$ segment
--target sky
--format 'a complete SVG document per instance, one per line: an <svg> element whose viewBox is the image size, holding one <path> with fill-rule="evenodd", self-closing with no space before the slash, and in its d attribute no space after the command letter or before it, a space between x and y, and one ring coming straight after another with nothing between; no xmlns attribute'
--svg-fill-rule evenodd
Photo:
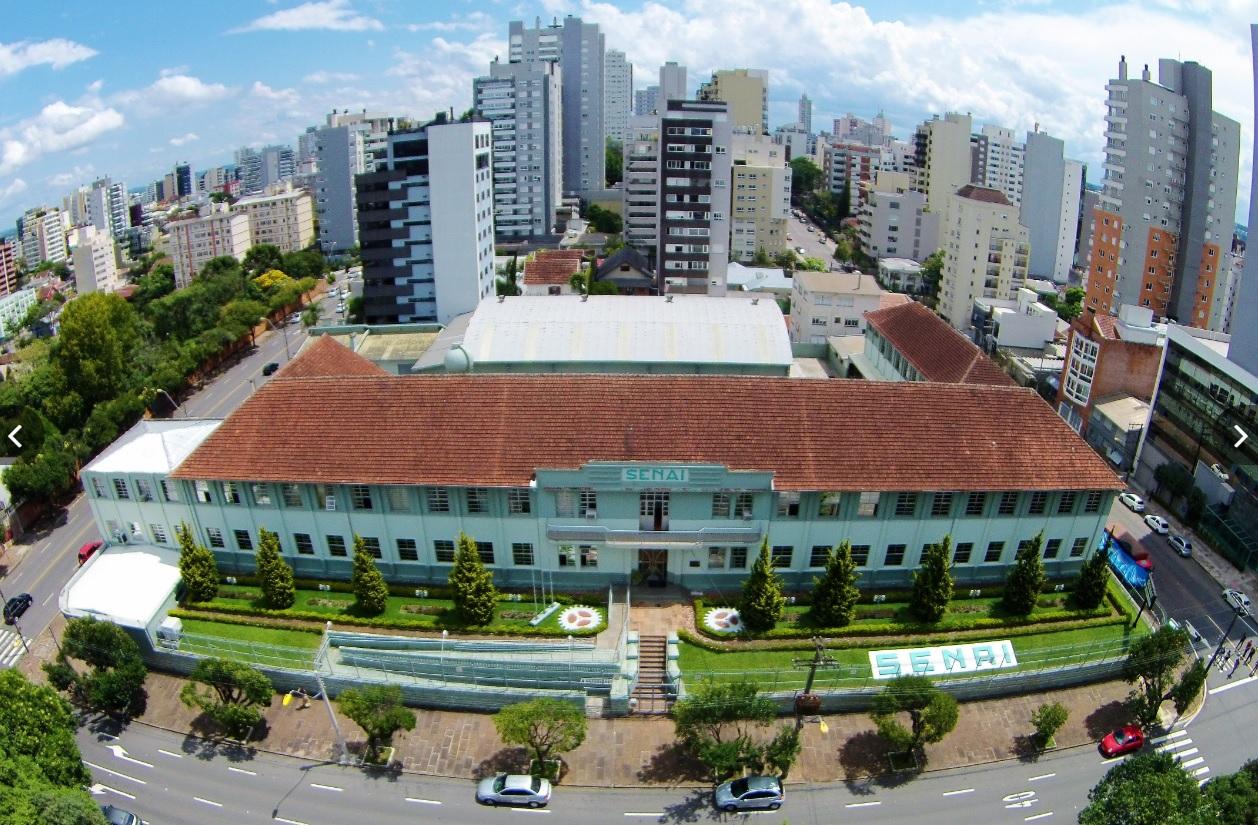
<svg viewBox="0 0 1258 825"><path fill-rule="evenodd" d="M882 109L903 138L924 118L950 110L972 113L976 125L990 123L1025 132L1035 126L1065 140L1068 155L1087 162L1092 182L1101 175L1106 80L1116 75L1119 56L1126 54L1133 75L1164 56L1200 62L1214 72L1214 109L1240 122L1242 133L1239 221L1246 224L1252 163L1254 100L1248 23L1258 22L1254 0L971 0L871 0L847 3L830 0L354 0L219 0L208 2L64 0L23 5L22 15L9 15L0 42L0 226L8 228L27 207L57 204L73 188L103 175L142 187L184 160L199 169L231 162L233 149L246 145L292 142L309 125L321 124L331 109L361 109L426 119L439 110L469 108L472 79L505 53L508 21L576 15L602 26L608 48L624 50L635 67L635 87L654 84L659 64L673 59L687 66L692 90L716 68L766 68L770 74L770 127L795 121L800 93L814 100L814 131L848 111L869 118Z"/></svg>

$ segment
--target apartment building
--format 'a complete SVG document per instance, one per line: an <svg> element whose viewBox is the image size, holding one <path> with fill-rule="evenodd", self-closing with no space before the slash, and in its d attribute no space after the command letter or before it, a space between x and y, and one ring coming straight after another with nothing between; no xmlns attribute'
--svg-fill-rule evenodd
<svg viewBox="0 0 1258 825"><path fill-rule="evenodd" d="M871 120L865 120L850 113L833 120L831 137L839 142L854 143L866 145L890 147L892 139L892 126L881 111Z"/></svg>
<svg viewBox="0 0 1258 825"><path fill-rule="evenodd" d="M68 210L72 225L90 224L117 240L122 238L130 226L127 194L123 183L113 181L109 177L97 179L88 187L83 187L69 199L74 207Z"/></svg>
<svg viewBox="0 0 1258 825"><path fill-rule="evenodd" d="M659 291L701 293L722 296L726 290L725 273L729 258L732 129L727 104L719 101L683 101L671 100L660 117L659 190L659 233L657 241Z"/></svg>
<svg viewBox="0 0 1258 825"><path fill-rule="evenodd" d="M817 145L817 137L805 131L801 124L791 124L776 127L773 132L773 140L787 149L788 162L798 157L810 157L814 155Z"/></svg>
<svg viewBox="0 0 1258 825"><path fill-rule="evenodd" d="M628 117L632 114L633 104L633 65L628 61L624 52L616 50L607 50L605 54L604 81L604 110L606 138L622 145L625 139Z"/></svg>
<svg viewBox="0 0 1258 825"><path fill-rule="evenodd" d="M358 243L357 209L354 183L356 175L375 171L377 155L383 152L389 130L393 128L396 119L389 116L364 112L333 112L328 115L325 125L313 132L315 173L313 189L315 197L314 204L320 247L326 255L345 252Z"/></svg>
<svg viewBox="0 0 1258 825"><path fill-rule="evenodd" d="M1009 202L1016 206L1020 205L1023 188L1025 145L1016 140L1013 130L993 125L983 125L981 133L971 135L971 182L1001 191Z"/></svg>
<svg viewBox="0 0 1258 825"><path fill-rule="evenodd" d="M660 67L658 75L659 97L657 108L662 110L668 100L683 100L692 98L689 92L687 67L679 64L674 61L668 61Z"/></svg>
<svg viewBox="0 0 1258 825"><path fill-rule="evenodd" d="M911 176L907 173L882 170L876 173L872 181L864 182L859 200L858 235L862 251L872 258L903 258L920 263L939 248L940 214L926 210L926 195L911 188Z"/></svg>
<svg viewBox="0 0 1258 825"><path fill-rule="evenodd" d="M35 207L29 210L18 221L19 236L21 247L21 256L27 268L32 269L45 262L59 263L68 261L67 234L67 214L58 208Z"/></svg>
<svg viewBox="0 0 1258 825"><path fill-rule="evenodd" d="M202 209L198 217L170 222L166 225L168 253L172 259L177 287L183 288L196 276L207 261L220 256L229 256L241 261L253 243L249 216L243 212L233 212L226 203L210 203Z"/></svg>
<svg viewBox="0 0 1258 825"><path fill-rule="evenodd" d="M629 119L627 140L623 149L623 197L622 213L624 225L623 236L626 244L640 251L650 264L657 260L660 206L659 188L660 168L660 118L653 112L645 115L635 115Z"/></svg>
<svg viewBox="0 0 1258 825"><path fill-rule="evenodd" d="M943 210L949 200L961 187L971 183L972 161L970 143L972 122L969 114L947 113L942 119L937 116L919 125L914 135L911 168L914 188L926 194L928 207L933 210Z"/></svg>
<svg viewBox="0 0 1258 825"><path fill-rule="evenodd" d="M74 229L72 259L76 289L79 295L97 291L114 293L122 284L117 265L117 251L113 238L107 231L101 230L90 223Z"/></svg>
<svg viewBox="0 0 1258 825"><path fill-rule="evenodd" d="M1015 299L1017 289L1024 286L1027 278L1030 246L1028 230L1018 222L1018 211L998 190L967 184L947 199L941 229L941 241L945 254L938 311L953 327L964 332L969 333L974 300L978 297Z"/></svg>
<svg viewBox="0 0 1258 825"><path fill-rule="evenodd" d="M470 311L494 290L494 212L491 156L492 132L489 121L449 122L443 115L423 126L390 132L377 170L357 177L357 206L363 270L364 312L368 323L448 322L452 318Z"/></svg>
<svg viewBox="0 0 1258 825"><path fill-rule="evenodd" d="M1136 304L1186 325L1207 328L1215 293L1220 287L1224 254L1228 251L1233 230L1238 180L1240 128L1237 122L1212 110L1212 72L1196 62L1160 59L1156 84L1146 64L1138 78L1129 77L1125 56L1119 62L1118 77L1108 81L1103 190L1091 218L1093 239L1087 271L1085 310L1110 315L1122 304Z"/></svg>
<svg viewBox="0 0 1258 825"><path fill-rule="evenodd" d="M244 198L234 204L233 209L248 216L253 244L271 244L286 253L305 249L315 241L314 213L311 195L303 189L290 190Z"/></svg>
<svg viewBox="0 0 1258 825"><path fill-rule="evenodd" d="M863 185L869 183L882 167L884 149L880 146L830 140L822 145L822 166L824 187L835 197L840 197L847 191L853 211L860 200Z"/></svg>
<svg viewBox="0 0 1258 825"><path fill-rule="evenodd" d="M733 130L758 135L768 133L768 107L767 103L768 73L765 69L744 69L717 70L712 74L711 79L699 86L698 99L704 101L721 101L727 103L730 121Z"/></svg>
<svg viewBox="0 0 1258 825"><path fill-rule="evenodd" d="M294 151L290 145L268 145L260 148L243 147L235 152L235 159L243 193L249 195L262 193L270 186L293 178L296 168ZM170 182L164 189L165 199L176 197L177 184L173 173Z"/></svg>
<svg viewBox="0 0 1258 825"><path fill-rule="evenodd" d="M12 294L18 290L18 248L16 244L8 240L0 240L0 297Z"/></svg>
<svg viewBox="0 0 1258 825"><path fill-rule="evenodd" d="M793 275L790 308L791 339L795 342L823 344L830 338L863 335L866 328L866 313L910 302L908 295L889 293L882 289L874 277L858 272L830 272L798 271Z"/></svg>
<svg viewBox="0 0 1258 825"><path fill-rule="evenodd" d="M659 85L652 85L634 92L634 108L633 115L638 116L648 116L657 114L660 89Z"/></svg>
<svg viewBox="0 0 1258 825"><path fill-rule="evenodd" d="M1081 162L1064 158L1064 141L1037 130L1027 134L1023 164L1022 200L1019 205L1019 222L1027 227L1031 250L1028 269L1031 277L1046 279L1062 284L1067 283L1074 262L1084 181L1084 168Z"/></svg>
<svg viewBox="0 0 1258 825"><path fill-rule="evenodd" d="M730 207L730 256L731 260L748 261L761 249L771 256L788 248L787 240L793 170L786 162L786 150L766 135L734 134L732 140L732 193Z"/></svg>
<svg viewBox="0 0 1258 825"><path fill-rule="evenodd" d="M555 214L562 196L562 127L560 69L556 62L541 61L502 64L496 61L490 65L490 74L473 80L474 113L490 122L493 138L493 159L495 232L499 241L519 241L551 235L555 230Z"/></svg>
<svg viewBox="0 0 1258 825"><path fill-rule="evenodd" d="M213 550L223 573L253 572L260 527L278 532L283 555L299 576L349 578L354 537L359 535L387 579L396 582L445 582L460 532L472 537L499 585L523 585L543 574L560 588L588 588L645 579L693 588L738 588L765 540L775 566L791 587L808 586L839 539L850 539L863 588L908 587L924 547L951 535L953 574L961 585L1003 581L1019 549L1042 533L1045 566L1052 577L1072 575L1100 543L1111 504L1123 483L1033 392L1017 387L685 375L387 375L346 350L333 358L323 346L296 359L222 421L142 421L82 470L85 490L98 528L113 541L131 536L173 548L175 526L185 523ZM678 428L660 409L689 411L721 426ZM338 450L322 449L329 414L343 414L354 424L337 430Z"/></svg>
<svg viewBox="0 0 1258 825"><path fill-rule="evenodd" d="M542 62L556 62L560 68L562 135L562 188L565 193L579 193L602 189L605 184L605 144L606 126L604 108L605 39L597 24L583 23L580 17L569 16L544 28L538 20L534 28L525 28L523 22L513 20L509 25L509 62L531 64Z"/></svg>
<svg viewBox="0 0 1258 825"><path fill-rule="evenodd" d="M1155 324L1152 309L1124 304L1117 316L1085 313L1073 322L1067 338L1067 359L1061 375L1057 397L1058 414L1076 431L1086 436L1094 406L1118 396L1131 396L1147 403L1151 401L1159 376L1167 332L1165 324Z"/></svg>
<svg viewBox="0 0 1258 825"><path fill-rule="evenodd" d="M807 94L801 94L798 104L798 114L797 123L801 125L806 133L812 133L812 119L813 103Z"/></svg>

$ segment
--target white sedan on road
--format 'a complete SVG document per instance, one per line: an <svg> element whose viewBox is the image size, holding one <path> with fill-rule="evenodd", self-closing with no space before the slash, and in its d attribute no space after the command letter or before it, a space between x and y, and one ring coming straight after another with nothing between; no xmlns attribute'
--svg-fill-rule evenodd
<svg viewBox="0 0 1258 825"><path fill-rule="evenodd" d="M1149 514L1144 517L1144 522L1148 525L1150 529L1159 534L1164 535L1169 534L1169 522L1164 518L1154 514Z"/></svg>
<svg viewBox="0 0 1258 825"><path fill-rule="evenodd" d="M1145 502L1139 495L1129 492L1124 492L1118 496L1119 500L1132 511L1139 513L1144 511L1145 507Z"/></svg>

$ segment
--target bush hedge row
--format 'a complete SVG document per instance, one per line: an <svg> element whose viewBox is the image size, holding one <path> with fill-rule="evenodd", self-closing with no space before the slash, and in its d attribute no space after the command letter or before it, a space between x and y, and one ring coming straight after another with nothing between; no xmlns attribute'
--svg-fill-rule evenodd
<svg viewBox="0 0 1258 825"><path fill-rule="evenodd" d="M391 596L415 598L415 590L427 591L428 598L448 600L453 599L453 589L447 586L406 584L391 583L387 585ZM342 580L323 580L304 578L294 578L294 585L299 590L354 594L351 582ZM598 591L572 593L555 593L552 600L563 606L570 606L579 604L597 606L606 599L606 593ZM237 586L260 587L260 579L255 575L238 575L233 577ZM499 601L508 601L507 595L519 595L531 601L534 594L530 591L510 590L499 590ZM230 587L226 577L222 577L220 581L222 585ZM320 591L320 586L327 586L328 591Z"/></svg>

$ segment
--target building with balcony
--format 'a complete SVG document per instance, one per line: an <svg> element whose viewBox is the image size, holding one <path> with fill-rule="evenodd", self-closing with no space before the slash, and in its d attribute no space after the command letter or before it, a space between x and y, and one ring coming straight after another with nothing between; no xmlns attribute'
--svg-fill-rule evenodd
<svg viewBox="0 0 1258 825"><path fill-rule="evenodd" d="M232 212L227 203L209 203L198 217L170 222L166 226L169 253L173 263L177 288L186 286L210 259L221 256L228 256L241 260L253 244L249 216L242 212Z"/></svg>
<svg viewBox="0 0 1258 825"><path fill-rule="evenodd" d="M0 239L0 296L10 295L18 290L18 248L16 244L8 240Z"/></svg>
<svg viewBox="0 0 1258 825"><path fill-rule="evenodd" d="M90 223L76 228L74 232L74 245L72 257L76 290L80 295L97 291L114 292L122 285L117 266L117 249L112 236L105 230L101 230Z"/></svg>
<svg viewBox="0 0 1258 825"><path fill-rule="evenodd" d="M907 587L925 546L951 535L953 574L962 585L1002 581L1020 548L1042 533L1049 575L1070 576L1100 542L1119 479L1030 391L1015 387L802 380L758 377L611 375L387 375L332 342L299 356L223 421L142 421L83 469L83 482L97 525L110 541L143 540L169 548L181 522L214 552L223 573L253 572L260 528L277 532L283 553L299 576L349 578L356 535L391 582L445 583L460 534L470 535L498 584L521 586L542 576L567 589L633 581L672 582L691 588L738 587L763 543L790 586L808 586L836 542L850 539L863 587ZM351 424L338 430L335 449L325 444L328 414L343 410Z"/></svg>
<svg viewBox="0 0 1258 825"><path fill-rule="evenodd" d="M787 233L790 214L793 169L786 163L786 149L766 135L750 135L734 134L733 139L733 157L730 206L730 256L732 260L749 261L761 250L771 256L788 249Z"/></svg>
<svg viewBox="0 0 1258 825"><path fill-rule="evenodd" d="M720 101L726 103L732 129L744 133L758 135L768 134L768 106L767 101L768 73L765 69L741 69L715 70L710 80L701 84L698 90L698 99L704 101ZM660 103L661 112L672 99L667 98Z"/></svg>
<svg viewBox="0 0 1258 825"><path fill-rule="evenodd" d="M604 78L604 113L606 138L623 145L626 133L627 119L633 112L633 64L628 61L624 52L616 50L606 50L605 55Z"/></svg>
<svg viewBox="0 0 1258 825"><path fill-rule="evenodd" d="M941 240L945 255L940 288L939 313L955 328L969 334L974 300L979 297L1014 299L1018 289L1024 286L1027 278L1030 248L1028 230L1018 222L1018 210L997 190L967 184L956 191L947 201L941 227Z"/></svg>
<svg viewBox="0 0 1258 825"><path fill-rule="evenodd" d="M641 252L646 258L649 265L658 260L657 251L660 209L659 196L659 115L653 112L645 114L636 114L628 119L626 140L623 150L623 173L622 198L623 236L626 244Z"/></svg>
<svg viewBox="0 0 1258 825"><path fill-rule="evenodd" d="M926 285L922 275L922 265L915 260L891 257L878 259L878 267L877 276L882 286L889 291L914 295L921 294L926 291Z"/></svg>
<svg viewBox="0 0 1258 825"><path fill-rule="evenodd" d="M320 247L325 254L344 253L358 243L357 206L355 195L355 176L375 171L378 155L383 155L388 133L394 127L395 119L388 116L363 112L333 112L327 116L326 125L311 133L316 169L313 186Z"/></svg>
<svg viewBox="0 0 1258 825"><path fill-rule="evenodd" d="M1147 308L1128 305L1121 308L1118 317L1085 313L1073 322L1066 342L1066 361L1061 374L1056 402L1059 414L1075 431L1086 437L1094 404L1120 396L1130 396L1148 403L1152 400L1161 367L1167 332L1166 324L1153 324L1153 312Z"/></svg>
<svg viewBox="0 0 1258 825"><path fill-rule="evenodd" d="M314 210L311 196L306 190L289 188L285 191L243 198L233 205L233 210L248 215L253 244L272 244L284 253L295 252L309 247L315 240Z"/></svg>
<svg viewBox="0 0 1258 825"><path fill-rule="evenodd" d="M971 135L971 181L987 188L997 189L1003 193L1008 201L1016 206L1020 204L1023 190L1025 145L1015 139L1013 129L987 124L982 127L981 133Z"/></svg>

